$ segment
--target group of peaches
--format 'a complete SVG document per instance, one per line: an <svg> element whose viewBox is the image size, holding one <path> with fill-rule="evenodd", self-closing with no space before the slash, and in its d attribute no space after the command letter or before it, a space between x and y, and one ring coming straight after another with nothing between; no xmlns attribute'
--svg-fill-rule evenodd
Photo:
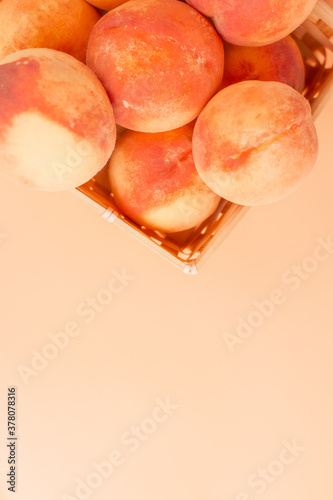
<svg viewBox="0 0 333 500"><path fill-rule="evenodd" d="M70 189L83 185L107 165L112 193L121 212L139 225L170 233L195 227L214 212L222 198L241 205L263 205L283 198L294 190L314 166L319 148L309 103L302 94L305 78L304 63L297 44L289 34L306 19L316 4L314 0L100 0L0 0L0 171L13 180L30 188L53 191Z"/></svg>

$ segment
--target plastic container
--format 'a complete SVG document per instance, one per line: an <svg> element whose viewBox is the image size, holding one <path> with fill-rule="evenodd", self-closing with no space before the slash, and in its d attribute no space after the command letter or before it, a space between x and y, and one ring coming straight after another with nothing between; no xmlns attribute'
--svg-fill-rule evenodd
<svg viewBox="0 0 333 500"><path fill-rule="evenodd" d="M136 224L121 213L114 200L109 185L106 166L90 181L74 190L80 196L96 210L108 221L118 225L128 232L131 236L138 239L167 259L186 274L196 274L198 270L211 254L221 243L231 230L245 214L249 208L245 207L223 200L214 213L205 222L193 229L179 233L167 234L152 230ZM333 0L319 0L308 18L292 35L298 44L304 59L306 71L306 83L303 95L309 100L314 118L318 116L327 101L333 85Z"/></svg>

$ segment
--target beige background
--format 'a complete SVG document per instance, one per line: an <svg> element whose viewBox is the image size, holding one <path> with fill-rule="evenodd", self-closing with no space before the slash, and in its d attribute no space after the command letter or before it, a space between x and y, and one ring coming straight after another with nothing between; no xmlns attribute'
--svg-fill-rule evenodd
<svg viewBox="0 0 333 500"><path fill-rule="evenodd" d="M332 403L333 255L320 249L320 263L312 258L320 241L333 237L333 156L332 132L333 98L316 121L320 142L320 152L316 167L298 191L283 201L267 207L251 209L196 276L186 276L117 227L104 221L87 205L70 193L52 194L30 191L1 179L0 194L1 365L0 430L1 498L15 498L6 488L6 387L17 386L18 464L16 500L64 500L87 497L96 500L282 500L332 499L333 407ZM19 365L31 368L34 355L51 342L50 336L66 329L76 329L77 337L68 339L68 345L54 354L54 358L25 377L19 375ZM102 480L92 462L117 461L111 476ZM103 291L116 271L134 278L125 283L115 282L118 294ZM97 312L87 312L88 297L111 301ZM96 482L91 490L75 492L78 480ZM143 425L141 437L128 440L136 425ZM266 305L267 317L258 311L258 302ZM174 408L156 410L168 399ZM295 277L293 266L301 266L302 278ZM247 320L258 326L243 326ZM294 447L294 456L287 448Z"/></svg>

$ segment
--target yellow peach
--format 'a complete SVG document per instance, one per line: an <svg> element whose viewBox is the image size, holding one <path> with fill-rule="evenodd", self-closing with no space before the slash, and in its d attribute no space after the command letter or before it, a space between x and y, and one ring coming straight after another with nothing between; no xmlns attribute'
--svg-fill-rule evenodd
<svg viewBox="0 0 333 500"><path fill-rule="evenodd" d="M198 173L204 182L215 192L225 199L240 205L262 205L276 201L290 194L309 173L315 164L318 148L318 141L309 103L300 93L288 85L278 82L244 81L226 87L213 97L197 119L193 136L193 156Z"/></svg>
<svg viewBox="0 0 333 500"><path fill-rule="evenodd" d="M63 190L77 187L90 179L105 165L115 146L116 130L112 106L104 89L93 72L82 63L69 55L52 49L40 49L36 48L19 51L4 58L0 63L0 171L13 180L28 187L45 190Z"/></svg>
<svg viewBox="0 0 333 500"><path fill-rule="evenodd" d="M225 58L222 88L235 83L246 80L277 81L288 84L300 92L303 91L305 83L305 69L303 59L300 51L296 43L290 35L281 40L261 47L251 47L239 46L224 42Z"/></svg>
<svg viewBox="0 0 333 500"><path fill-rule="evenodd" d="M314 7L317 0L229 0L225 1L217 0L185 0L191 5L203 14L213 19L216 28L223 38L231 43L238 45L251 46L260 46L275 42L290 34L295 29L306 19Z"/></svg>
<svg viewBox="0 0 333 500"><path fill-rule="evenodd" d="M122 212L138 224L166 232L177 232L191 228L203 222L217 207L220 197L213 193L200 178L195 168L192 153L192 142L193 124L191 123L175 130L153 134L130 131L126 131L118 141L109 165L109 175L111 187L115 200Z"/></svg>
<svg viewBox="0 0 333 500"><path fill-rule="evenodd" d="M68 53L85 63L86 50L90 32L101 16L96 9L83 0L0 0L0 60L11 53L28 48L49 48Z"/></svg>
<svg viewBox="0 0 333 500"><path fill-rule="evenodd" d="M222 82L224 53L222 40L208 20L188 5L177 0L133 0L109 12L97 23L90 36L87 53L87 64L97 75L105 87L114 108L116 122L126 128L144 132L160 132L175 129L193 120L212 96L217 92Z"/></svg>

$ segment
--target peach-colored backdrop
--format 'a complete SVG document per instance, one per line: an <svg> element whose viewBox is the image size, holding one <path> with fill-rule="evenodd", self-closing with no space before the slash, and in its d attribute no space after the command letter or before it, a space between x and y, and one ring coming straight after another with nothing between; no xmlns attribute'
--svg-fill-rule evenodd
<svg viewBox="0 0 333 500"><path fill-rule="evenodd" d="M316 121L320 142L320 153L314 172L292 196L274 205L251 210L196 276L186 276L117 227L106 222L72 193L51 194L29 191L1 178L0 194L1 368L0 413L0 494L2 499L33 500L69 500L90 498L94 500L297 500L332 499L333 345L333 149L332 132L333 98ZM17 386L17 494L7 490L7 386Z"/></svg>

